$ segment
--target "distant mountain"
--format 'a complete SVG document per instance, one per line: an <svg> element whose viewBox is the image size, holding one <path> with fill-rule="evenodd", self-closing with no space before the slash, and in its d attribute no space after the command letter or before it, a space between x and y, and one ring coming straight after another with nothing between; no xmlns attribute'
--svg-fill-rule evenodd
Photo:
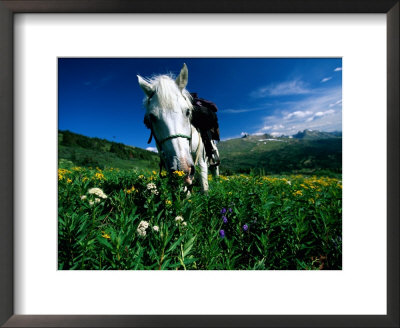
<svg viewBox="0 0 400 328"><path fill-rule="evenodd" d="M295 173L326 174L330 172L336 174L341 173L342 165L342 139L339 133L334 133L306 130L291 136L286 136L274 137L268 134L256 135L246 135L239 138L222 141L218 144L221 160L221 172L226 174L235 173L248 173L251 171L259 172L263 174Z"/></svg>
<svg viewBox="0 0 400 328"><path fill-rule="evenodd" d="M68 131L59 131L58 136L58 147L59 163L63 163L64 166L69 165L106 168L104 167L125 168L146 168L152 170L158 169L159 157L156 153L139 148L98 138L92 138Z"/></svg>
<svg viewBox="0 0 400 328"><path fill-rule="evenodd" d="M334 138L341 137L341 132L323 132L315 130L311 130L307 129L301 132L300 131L296 134L292 136L293 138L300 139L321 139Z"/></svg>

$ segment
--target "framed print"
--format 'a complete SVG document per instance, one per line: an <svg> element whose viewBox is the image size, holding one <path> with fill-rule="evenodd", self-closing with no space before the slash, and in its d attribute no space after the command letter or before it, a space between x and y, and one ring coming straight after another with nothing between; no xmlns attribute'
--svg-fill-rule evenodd
<svg viewBox="0 0 400 328"><path fill-rule="evenodd" d="M85 3L62 1L1 1L1 84L1 222L1 324L5 326L267 326L398 326L398 226L399 112L398 91L399 1L316 1L305 4L296 0L284 2L275 1L214 3L95 1ZM220 177L208 177L201 165L205 162L220 169ZM164 180L169 171L174 180ZM202 121L214 126L201 128ZM160 109L171 108L171 114Z"/></svg>

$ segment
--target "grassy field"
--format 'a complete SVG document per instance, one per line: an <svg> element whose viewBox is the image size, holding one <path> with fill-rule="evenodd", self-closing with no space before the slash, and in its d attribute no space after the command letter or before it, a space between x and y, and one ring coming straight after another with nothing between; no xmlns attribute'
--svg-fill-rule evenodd
<svg viewBox="0 0 400 328"><path fill-rule="evenodd" d="M68 167L59 169L58 220L58 269L93 270L121 269L126 270L159 269L168 270L251 270L342 269L342 189L341 180L334 178L296 175L280 176L232 175L209 180L210 190L208 195L201 194L199 186L195 184L191 198L186 198L182 190L180 172L176 172L172 178L160 177L156 171L147 172L112 168L103 170L96 168Z"/></svg>

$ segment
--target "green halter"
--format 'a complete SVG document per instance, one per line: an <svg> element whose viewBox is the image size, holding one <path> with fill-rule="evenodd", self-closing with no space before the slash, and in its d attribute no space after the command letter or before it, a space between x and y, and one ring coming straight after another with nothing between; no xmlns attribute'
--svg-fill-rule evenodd
<svg viewBox="0 0 400 328"><path fill-rule="evenodd" d="M174 134L176 135L171 135L165 138L160 141L159 142L160 145L164 143L166 141L170 139L179 138L179 137L181 138L185 138L189 140L189 141L191 140L191 136L189 136L181 134Z"/></svg>

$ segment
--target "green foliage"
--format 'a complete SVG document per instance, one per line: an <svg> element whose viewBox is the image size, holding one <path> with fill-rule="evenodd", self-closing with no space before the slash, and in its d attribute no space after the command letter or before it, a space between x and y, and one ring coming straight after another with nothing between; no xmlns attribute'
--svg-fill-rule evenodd
<svg viewBox="0 0 400 328"><path fill-rule="evenodd" d="M221 160L221 172L227 175L238 173L248 173L262 170L267 174L300 174L324 175L341 174L342 164L342 138L326 133L314 133L308 132L304 134L303 139L283 137L271 140L271 136L249 136L245 138L232 139L220 142L218 146Z"/></svg>
<svg viewBox="0 0 400 328"><path fill-rule="evenodd" d="M335 178L295 176L263 176L253 173L249 175L222 176L213 181L210 177L210 190L208 195L202 194L197 183L193 188L191 197L187 198L183 190L182 179L177 173L172 177L158 177L157 172L111 169L92 169L70 166L70 162L64 162L67 166L59 170L59 216L58 261L59 269L70 270L78 269L87 270L97 269L146 270L286 270L341 269L342 263L342 198L341 181Z"/></svg>
<svg viewBox="0 0 400 328"><path fill-rule="evenodd" d="M111 142L104 139L95 138L91 138L68 131L59 131L58 139L59 143L58 151L59 155L59 165L61 160L66 160L72 162L72 166L76 165L86 167L98 167L103 169L109 167L128 169L131 168L142 168L157 169L159 164L159 159L158 155L152 152L138 148L127 146L121 143Z"/></svg>

